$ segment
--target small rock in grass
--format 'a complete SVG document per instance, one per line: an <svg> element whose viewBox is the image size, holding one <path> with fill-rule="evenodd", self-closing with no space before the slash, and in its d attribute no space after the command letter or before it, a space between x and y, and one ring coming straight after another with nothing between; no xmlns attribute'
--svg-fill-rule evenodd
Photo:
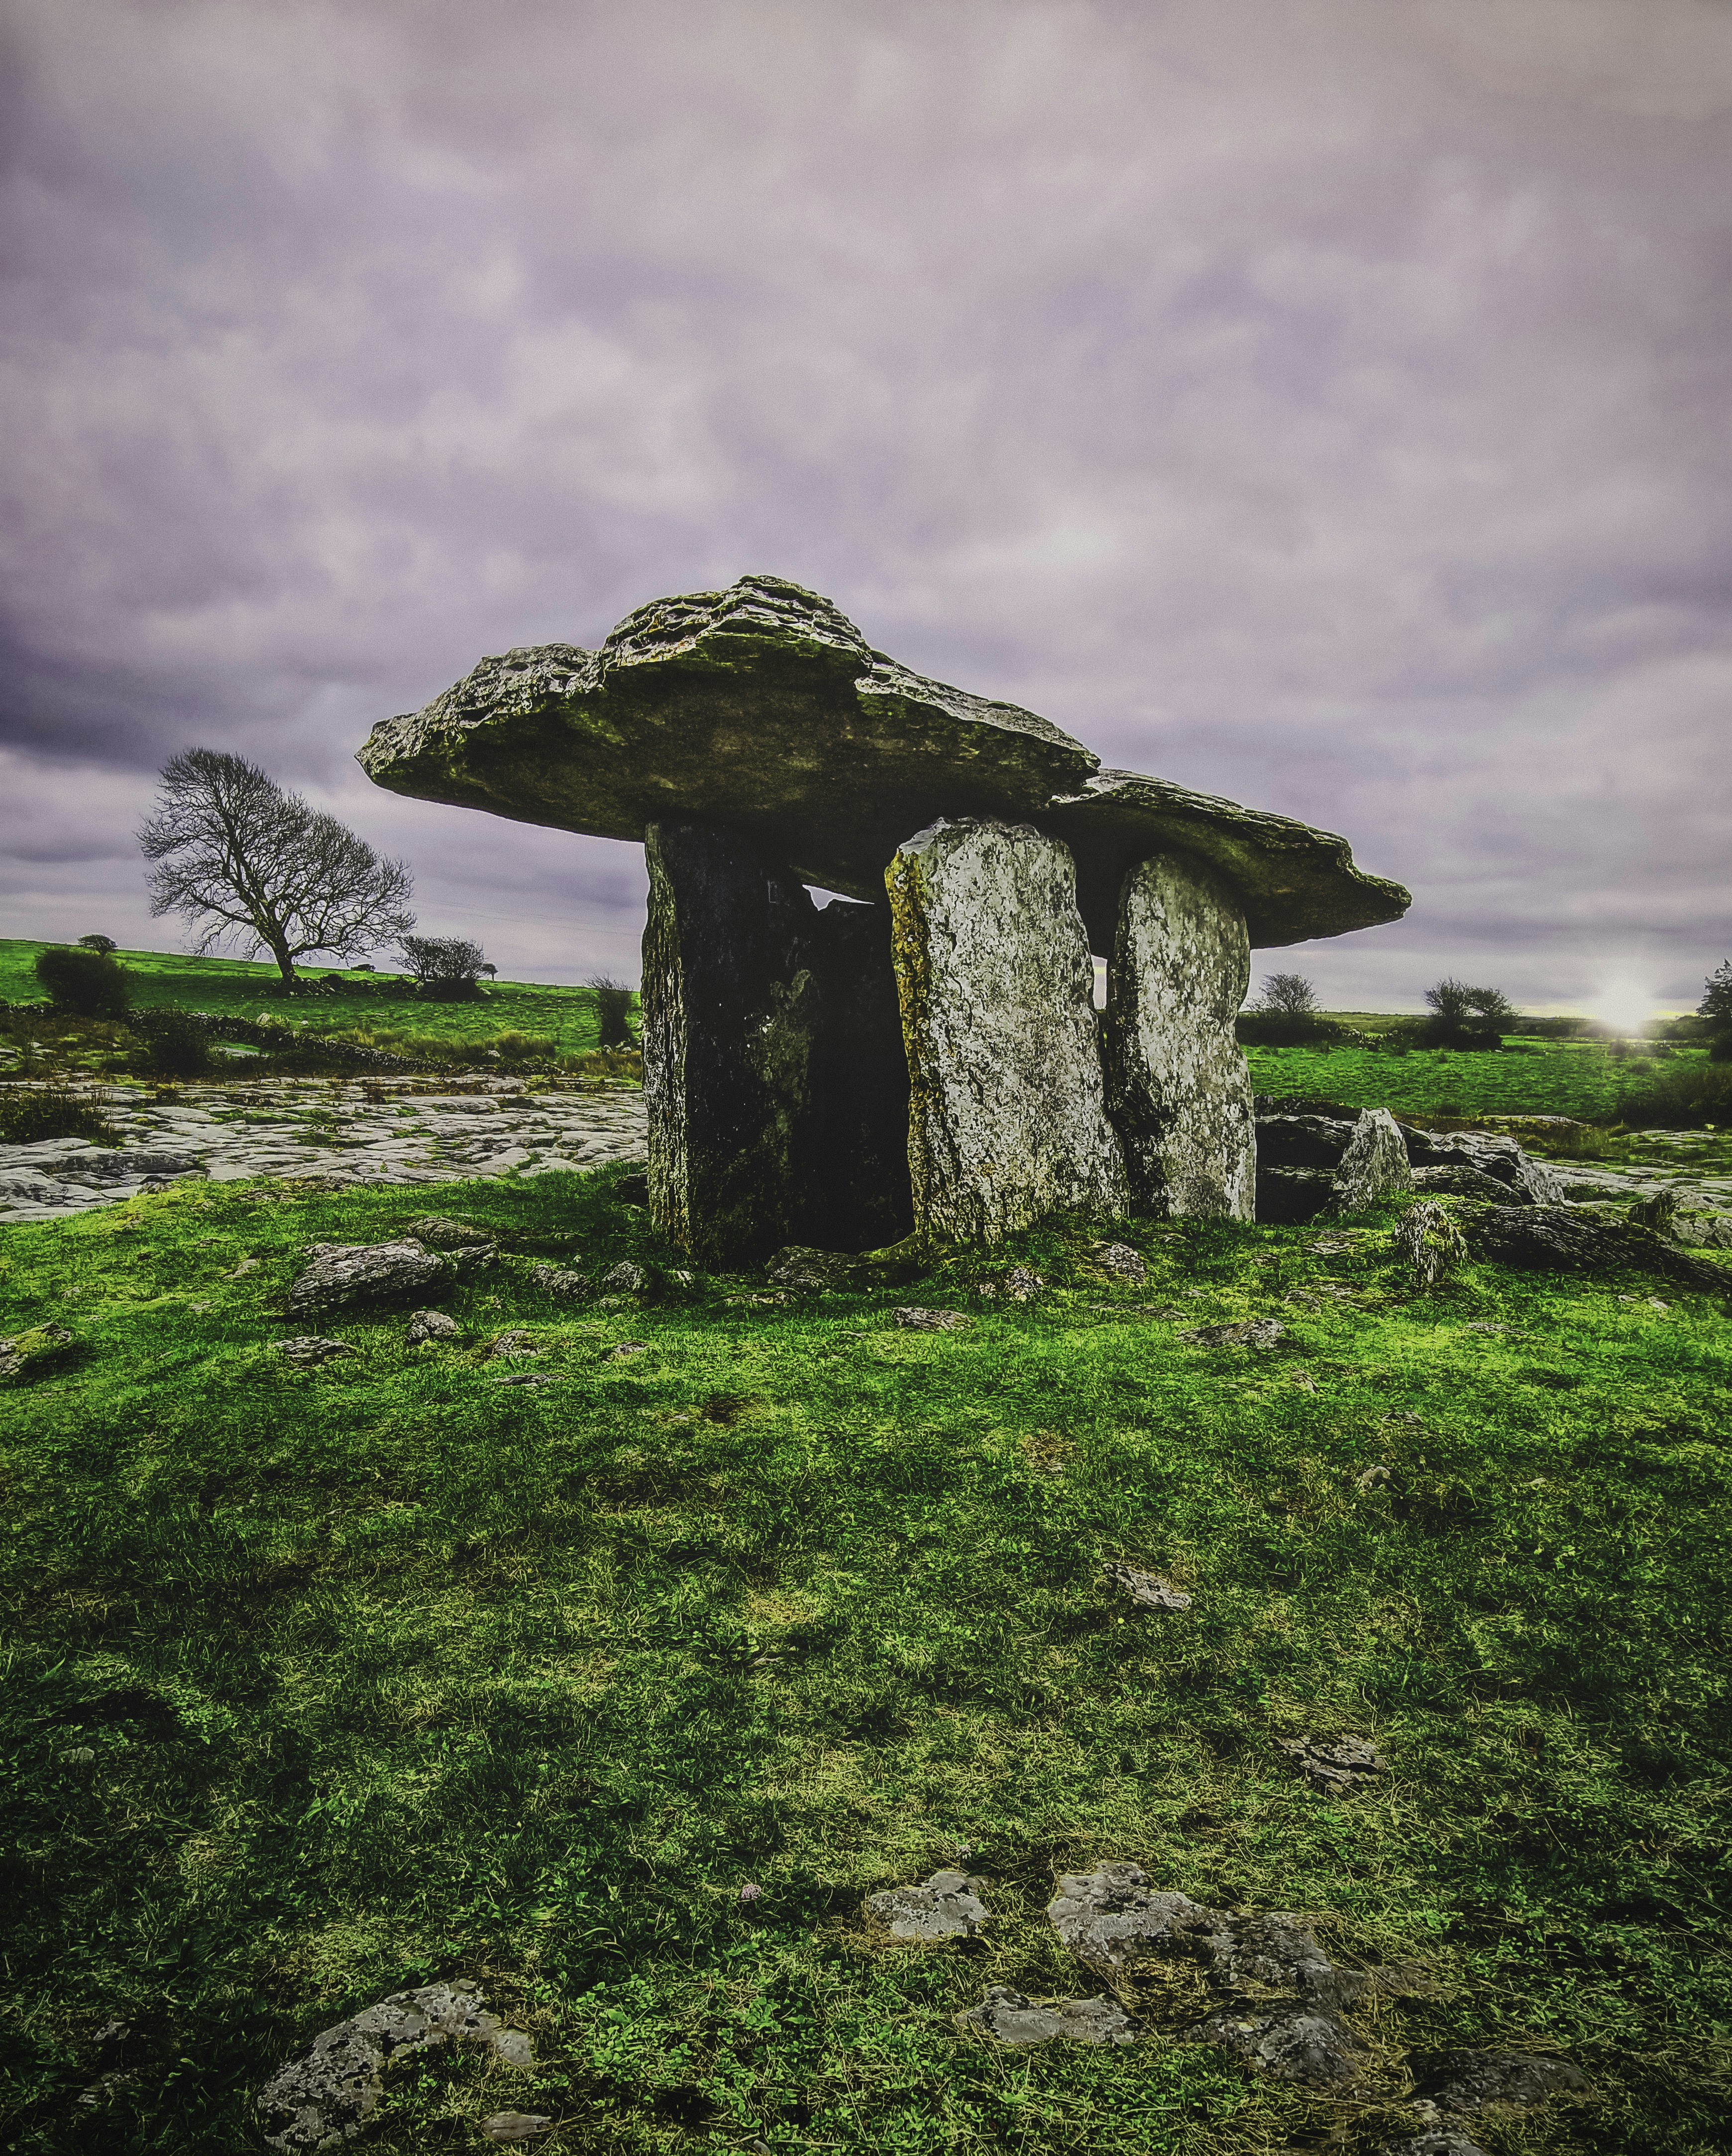
<svg viewBox="0 0 1732 2156"><path fill-rule="evenodd" d="M460 1327L445 1313L430 1310L418 1310L412 1313L405 1335L406 1343L413 1346L432 1340L452 1338L459 1336Z"/></svg>
<svg viewBox="0 0 1732 2156"><path fill-rule="evenodd" d="M33 1368L50 1364L74 1344L75 1335L66 1328L50 1323L16 1336L0 1339L0 1381L23 1376Z"/></svg>
<svg viewBox="0 0 1732 2156"><path fill-rule="evenodd" d="M1489 2156L1489 2152L1462 2133L1450 2129L1428 2130L1398 2143L1386 2145L1382 2156Z"/></svg>
<svg viewBox="0 0 1732 2156"><path fill-rule="evenodd" d="M847 1286L853 1281L859 1268L857 1259L848 1254L808 1246L790 1245L780 1250L766 1262L766 1271L768 1280L783 1288L807 1291L822 1291Z"/></svg>
<svg viewBox="0 0 1732 2156"><path fill-rule="evenodd" d="M431 1249L453 1252L473 1251L494 1241L486 1230L445 1216L428 1215L412 1220L401 1231L402 1235Z"/></svg>
<svg viewBox="0 0 1732 2156"><path fill-rule="evenodd" d="M978 2028L1004 2046L1025 2046L1063 2038L1092 2045L1129 2046L1135 2041L1142 2025L1107 1997L1064 2000L1041 2006L1009 1987L996 1985L986 1989L981 2006L957 2016L959 2025Z"/></svg>
<svg viewBox="0 0 1732 2156"><path fill-rule="evenodd" d="M1202 1345L1241 1345L1258 1348L1273 1348L1286 1337L1287 1328L1275 1319L1260 1319L1236 1323L1227 1323L1190 1328L1181 1332L1181 1338Z"/></svg>
<svg viewBox="0 0 1732 2156"><path fill-rule="evenodd" d="M1417 1285L1423 1290L1433 1289L1465 1260L1467 1253L1464 1240L1448 1214L1436 1201L1424 1200L1410 1208L1395 1233L1395 1249L1412 1270Z"/></svg>
<svg viewBox="0 0 1732 2156"><path fill-rule="evenodd" d="M1120 1242L1106 1241L1092 1245L1090 1255L1096 1265L1107 1272L1138 1286L1145 1285L1147 1278L1147 1266L1140 1254L1130 1245Z"/></svg>
<svg viewBox="0 0 1732 2156"><path fill-rule="evenodd" d="M576 1300L587 1298L592 1291L584 1274L543 1263L532 1267L530 1276L533 1283L544 1292L560 1299Z"/></svg>
<svg viewBox="0 0 1732 2156"><path fill-rule="evenodd" d="M1368 1784L1387 1769L1387 1763L1367 1740L1355 1737L1331 1740L1307 1738L1275 1739L1275 1743L1304 1779L1325 1794L1349 1794Z"/></svg>
<svg viewBox="0 0 1732 2156"><path fill-rule="evenodd" d="M915 1330L952 1332L966 1328L971 1322L965 1314L951 1310L926 1308L911 1306L895 1308L892 1312L893 1322L899 1327Z"/></svg>
<svg viewBox="0 0 1732 2156"><path fill-rule="evenodd" d="M1089 1874L1063 1876L1047 1912L1063 1945L1079 1959L1093 1968L1115 1969L1144 1951L1188 1951L1191 1934L1207 1934L1225 1920L1221 1913L1197 1904L1182 1893L1155 1889L1140 1867L1132 1863L1104 1863Z"/></svg>
<svg viewBox="0 0 1732 2156"><path fill-rule="evenodd" d="M544 1351L536 1344L534 1334L524 1330L515 1329L501 1333L493 1342L489 1353L495 1358L518 1358L538 1355Z"/></svg>
<svg viewBox="0 0 1732 2156"><path fill-rule="evenodd" d="M871 1896L865 1905L870 1916L893 1939L929 1940L976 1936L989 1914L979 1896L984 1882L954 1869L936 1871L923 1885L896 1887Z"/></svg>
<svg viewBox="0 0 1732 2156"><path fill-rule="evenodd" d="M509 2143L524 2141L548 2132L553 2123L551 2118L544 2115L527 2114L515 2111L505 2111L493 2115L479 2122L479 2130L489 2140L500 2143Z"/></svg>
<svg viewBox="0 0 1732 2156"><path fill-rule="evenodd" d="M355 1354L357 1351L349 1343L315 1336L296 1336L278 1342L278 1351L284 1359L297 1368L312 1368L335 1358Z"/></svg>
<svg viewBox="0 0 1732 2156"><path fill-rule="evenodd" d="M1109 1578L1123 1589L1131 1600L1141 1606L1165 1612L1180 1612L1192 1606L1192 1596L1174 1588L1160 1576L1137 1569L1123 1562L1110 1562L1104 1568Z"/></svg>
<svg viewBox="0 0 1732 2156"><path fill-rule="evenodd" d="M604 1293L616 1295L633 1295L645 1293L649 1285L648 1275L643 1266L630 1260L623 1260L616 1264L601 1278L600 1287Z"/></svg>
<svg viewBox="0 0 1732 2156"><path fill-rule="evenodd" d="M1557 2094L1581 2092L1587 2086L1584 2075L1570 2062L1560 2059L1519 2052L1461 2050L1438 2054L1430 2061L1417 2093L1443 2110L1466 2113L1499 2105L1518 2108L1532 2108Z"/></svg>
<svg viewBox="0 0 1732 2156"><path fill-rule="evenodd" d="M1361 2061L1371 2048L1338 2015L1306 2003L1284 2002L1268 2008L1229 2009L1178 2032L1176 2041L1212 2045L1228 2051L1280 2078L1314 2087L1338 2087L1357 2079Z"/></svg>
<svg viewBox="0 0 1732 2156"><path fill-rule="evenodd" d="M289 1290L288 1307L294 1315L359 1305L405 1301L430 1287L447 1285L455 1278L455 1267L448 1257L428 1250L418 1241L402 1240L372 1245L310 1245L313 1262Z"/></svg>
<svg viewBox="0 0 1732 2156"><path fill-rule="evenodd" d="M607 1351L602 1360L611 1362L632 1358L647 1352L647 1342L625 1342L617 1344Z"/></svg>
<svg viewBox="0 0 1732 2156"><path fill-rule="evenodd" d="M494 1376L491 1382L504 1386L531 1387L547 1385L556 1382L553 1378L545 1373L515 1373Z"/></svg>

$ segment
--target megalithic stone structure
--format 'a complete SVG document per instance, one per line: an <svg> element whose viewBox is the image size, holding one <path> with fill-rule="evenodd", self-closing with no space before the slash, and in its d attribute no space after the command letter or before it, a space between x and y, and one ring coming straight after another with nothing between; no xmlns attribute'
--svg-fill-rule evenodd
<svg viewBox="0 0 1732 2156"><path fill-rule="evenodd" d="M1123 1144L1134 1209L1164 1216L1255 1218L1256 1151L1252 1089L1246 1060L1236 1040L1235 1019L1249 983L1249 946L1243 914L1220 874L1184 855L1161 853L1132 868L1124 880L1109 974L1105 1051L1108 1108Z"/></svg>
<svg viewBox="0 0 1732 2156"><path fill-rule="evenodd" d="M1115 770L1038 714L925 678L875 649L830 602L782 578L752 575L725 590L657 600L628 616L596 651L557 644L489 658L424 709L377 725L358 757L374 781L402 793L662 849L646 946L646 1084L651 1097L651 1178L659 1214L694 1252L738 1255L788 1239L878 1240L910 1205L909 1181L882 1150L902 1087L890 1025L884 875L907 836L942 822L1022 826L1074 863L1073 921L1040 968L961 934L935 972L974 1014L956 1050L981 1089L975 1127L1027 1116L1027 1061L996 998L1021 993L1022 1024L1062 1041L1079 1096L1058 1118L1063 1137L1023 1147L1021 1196L979 1174L972 1198L934 1199L929 1217L977 1219L981 1233L1044 1202L1238 1211L1243 1183L1230 1148L1241 1081L1221 1037L1235 917L1250 947L1282 946L1399 918L1410 900L1400 886L1357 870L1343 839L1154 778ZM1079 937L1082 951L1114 955L1117 1014L1112 1094L1130 1172L1107 1168L1073 1000ZM986 839L970 842L1011 879L1034 878L1037 854ZM930 1061L916 1078L949 1103L927 1132L964 1127L962 1081L935 1092ZM877 924L809 904L807 883L868 903ZM739 985L755 1031L722 1019L725 1000L698 983ZM1223 908L1206 933L1199 895L1183 928L1185 879ZM929 1002L918 1041L936 1040L950 1020ZM936 1163L949 1139L918 1137L913 1157ZM712 921L702 918L701 887L722 901ZM685 867L669 832L693 833ZM1034 1015L1049 989L1060 1014ZM1185 983L1187 948L1202 970Z"/></svg>
<svg viewBox="0 0 1732 2156"><path fill-rule="evenodd" d="M1129 1205L1120 1145L1106 1116L1087 937L1076 908L1074 869L1067 847L1027 826L969 819L938 823L900 845L886 875L894 924L893 944L910 1081L909 1156L915 1225L925 1235L992 1243L1058 1209L1121 1215Z"/></svg>

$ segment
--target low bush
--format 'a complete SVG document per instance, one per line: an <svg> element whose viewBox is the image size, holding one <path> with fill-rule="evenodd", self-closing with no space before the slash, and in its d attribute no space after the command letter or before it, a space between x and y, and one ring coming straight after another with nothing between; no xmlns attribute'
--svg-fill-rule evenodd
<svg viewBox="0 0 1732 2156"><path fill-rule="evenodd" d="M1732 1062L1711 1060L1707 1061L1673 1062L1665 1068L1644 1074L1641 1085L1619 1100L1618 1118L1630 1127L1693 1127L1732 1123Z"/></svg>
<svg viewBox="0 0 1732 2156"><path fill-rule="evenodd" d="M1241 1012L1236 1021L1236 1036L1240 1045L1275 1047L1325 1045L1345 1038L1346 1029L1316 1013L1257 1009Z"/></svg>
<svg viewBox="0 0 1732 2156"><path fill-rule="evenodd" d="M495 1035L490 1045L505 1060L515 1062L551 1060L556 1055L559 1046L556 1038L550 1034L538 1034L519 1029L508 1029Z"/></svg>
<svg viewBox="0 0 1732 2156"><path fill-rule="evenodd" d="M38 954L33 968L35 976L57 1009L86 1017L120 1016L126 1013L131 998L126 971L106 952L68 947L50 947Z"/></svg>
<svg viewBox="0 0 1732 2156"><path fill-rule="evenodd" d="M118 1146L121 1137L99 1106L59 1086L22 1091L0 1101L0 1143L28 1144L65 1138L84 1138L99 1145Z"/></svg>
<svg viewBox="0 0 1732 2156"><path fill-rule="evenodd" d="M587 983L592 993L597 1024L597 1047L602 1051L630 1048L634 1045L630 1021L633 991L628 986L605 974L593 977Z"/></svg>
<svg viewBox="0 0 1732 2156"><path fill-rule="evenodd" d="M133 1016L132 1029L143 1043L143 1062L147 1069L156 1074L180 1077L198 1076L212 1068L212 1026L204 1016L169 1007L140 1012Z"/></svg>

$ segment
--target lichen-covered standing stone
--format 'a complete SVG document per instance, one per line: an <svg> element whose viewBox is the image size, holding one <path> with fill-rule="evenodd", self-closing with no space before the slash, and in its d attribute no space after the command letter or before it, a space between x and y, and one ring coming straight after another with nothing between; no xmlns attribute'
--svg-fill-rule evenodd
<svg viewBox="0 0 1732 2156"><path fill-rule="evenodd" d="M894 953L910 1086L908 1151L916 1229L927 1235L992 1243L1060 1209L1124 1214L1129 1195L1120 1142L1106 1117L1089 945L1075 904L1074 866L1067 847L1027 826L969 819L937 822L900 845L885 875L894 919Z"/></svg>
<svg viewBox="0 0 1732 2156"><path fill-rule="evenodd" d="M1252 1087L1246 1060L1236 1040L1235 1019L1249 981L1249 944L1243 911L1218 873L1181 855L1163 854L1140 863L1125 879L1109 975L1106 1063L1109 1111L1123 1147L1133 1204L1137 1209L1169 1217L1253 1218L1256 1196L1256 1152Z"/></svg>

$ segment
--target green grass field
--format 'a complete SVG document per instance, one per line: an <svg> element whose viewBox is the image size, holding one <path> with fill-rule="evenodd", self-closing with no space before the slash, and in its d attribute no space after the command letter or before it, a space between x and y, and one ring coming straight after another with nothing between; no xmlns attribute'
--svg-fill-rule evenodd
<svg viewBox="0 0 1732 2156"><path fill-rule="evenodd" d="M1249 1048L1246 1051L1255 1090L1267 1095L1325 1096L1355 1107L1381 1106L1413 1115L1556 1114L1586 1120L1616 1118L1622 1098L1645 1085L1657 1070L1705 1061L1705 1050L1684 1050L1659 1060L1641 1054L1622 1054L1600 1041L1532 1041L1513 1038L1505 1052L1489 1054L1415 1050L1401 1054L1356 1048Z"/></svg>
<svg viewBox="0 0 1732 2156"><path fill-rule="evenodd" d="M971 1296L966 1267L896 1291L783 1307L727 1301L740 1283L701 1278L651 1310L550 1304L507 1262L455 1295L460 1343L407 1349L401 1314L324 1322L356 1356L296 1375L273 1353L282 1296L309 1241L379 1239L431 1206L486 1225L517 1256L665 1259L614 1174L296 1199L279 1188L191 1186L0 1239L0 1332L56 1321L78 1336L65 1361L0 1395L8 1866L2 2148L115 2153L259 2150L249 2097L319 2030L397 1987L472 1978L538 2047L530 2075L456 2055L404 2074L356 2148L414 2154L480 2147L474 2121L506 2107L553 2116L555 2151L848 2150L908 2156L1237 2156L1305 2148L1365 2156L1417 2126L1397 2060L1459 2043L1561 2051L1589 2076L1591 2098L1472 2129L1494 2155L1715 2156L1727 2147L1728 1891L1728 1320L1721 1299L1610 1278L1546 1281L1478 1268L1437 1296L1412 1296L1375 1219L1329 1254L1309 1229L1132 1226L1151 1280L1132 1293L1093 1270L1081 1235L1033 1236L1011 1248L1052 1285L1026 1310ZM1147 1964L1125 1989L1151 2033L1131 2051L990 2051L952 2020L996 1981L1042 1997L1102 1988L1060 1953L1043 1914L1056 1873L1115 1856L1208 1903L1304 1911L1338 1958L1421 1963L1428 1994L1369 2010L1370 2079L1350 2099L1307 2094L1171 2037L1205 2006L1194 1970ZM979 1943L890 1950L868 1933L862 1897L953 1861L965 1844L994 1917ZM1392 1771L1350 1800L1319 1797L1289 1772L1273 1740L1298 1732L1371 1736ZM1192 1346L1145 1303L1203 1322L1279 1311L1293 1353ZM1196 1597L1185 1615L1135 1614L1100 1575L1116 1558L1166 1573ZM487 1344L510 1326L534 1334L546 1389L496 1385ZM961 1334L899 1331L891 1303L967 1307ZM117 2018L134 2031L95 2104L94 2031Z"/></svg>

